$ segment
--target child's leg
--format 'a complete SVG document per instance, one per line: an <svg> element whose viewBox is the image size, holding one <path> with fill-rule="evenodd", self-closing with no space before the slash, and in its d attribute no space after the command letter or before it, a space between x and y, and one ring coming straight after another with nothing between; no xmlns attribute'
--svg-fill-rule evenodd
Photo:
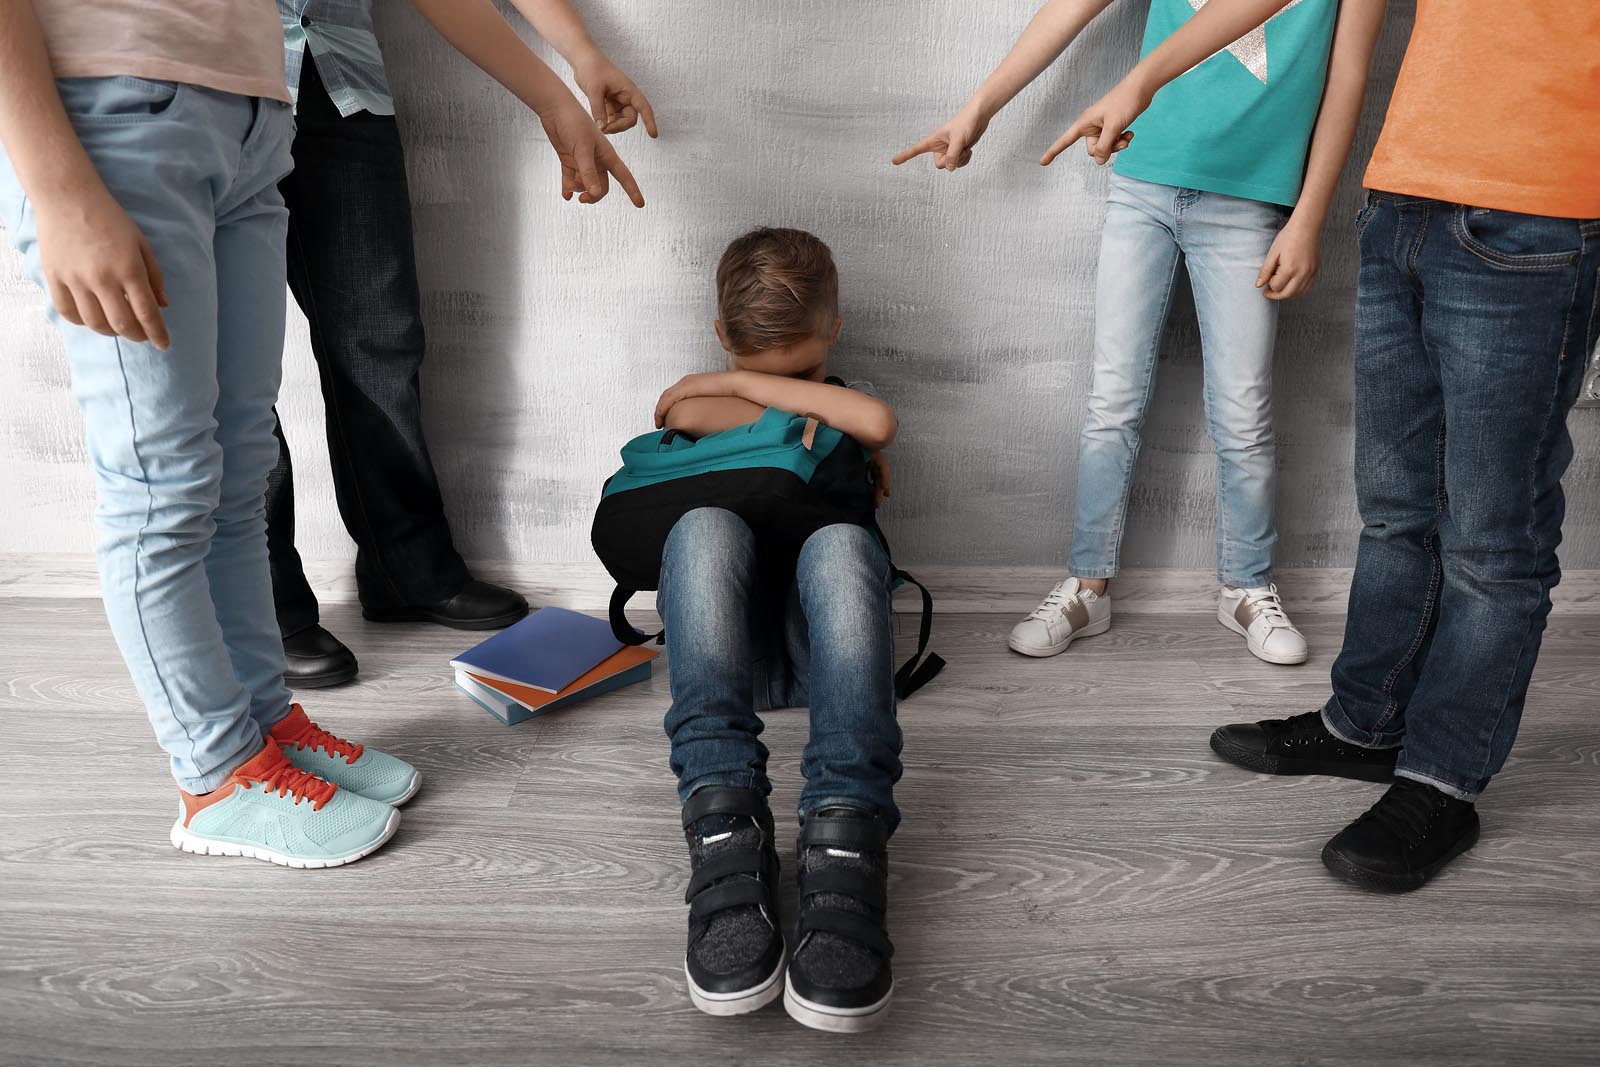
<svg viewBox="0 0 1600 1067"><path fill-rule="evenodd" d="M668 639L671 704L663 725L672 744L671 764L678 777L680 801L687 802L694 790L708 786L730 786L771 792L766 773L767 749L758 739L763 725L753 706L752 604L756 590L757 565L754 534L741 518L724 509L704 508L687 513L674 527L665 546L657 603Z"/></svg>
<svg viewBox="0 0 1600 1067"><path fill-rule="evenodd" d="M1146 410L1153 392L1159 343L1170 308L1179 257L1174 231L1176 204L1183 190L1111 174L1097 279L1094 360L1088 410L1080 436L1075 517L1070 562L1072 575L1097 580L1116 576L1126 513Z"/></svg>
<svg viewBox="0 0 1600 1067"><path fill-rule="evenodd" d="M218 267L213 242L217 190L231 188L238 177L239 148L254 122L252 101L188 87L133 79L66 79L60 83L64 103L97 170L153 247L172 305L164 311L171 339L169 351L101 335L55 318L65 341L98 488L99 559L108 618L180 786L191 794L209 791L263 748L261 729L251 715L252 695L235 673L208 570L217 513L225 493L225 458L219 438L218 291ZM34 215L6 166L4 176L12 234L36 280L42 281ZM249 350L263 390L278 374L280 322ZM283 281L263 269L260 288L246 299L272 302ZM266 702L283 700L267 681L255 678ZM246 619L229 616L229 626L239 637L249 629ZM270 612L256 624L275 638Z"/></svg>
<svg viewBox="0 0 1600 1067"><path fill-rule="evenodd" d="M810 736L801 766L806 780L800 801L801 818L825 807L849 807L880 813L891 832L900 818L891 793L901 774L902 735L896 719L889 561L881 545L864 527L843 524L824 527L807 540L799 556L795 577L807 626L809 653L807 685L810 714Z"/></svg>
<svg viewBox="0 0 1600 1067"><path fill-rule="evenodd" d="M1183 246L1194 296L1204 356L1205 408L1218 459L1218 580L1223 584L1247 589L1270 584L1277 539L1274 515L1275 479L1275 441L1272 420L1272 364L1279 306L1254 287L1257 274L1284 221L1284 209L1272 204L1207 192L1188 208L1183 217Z"/></svg>

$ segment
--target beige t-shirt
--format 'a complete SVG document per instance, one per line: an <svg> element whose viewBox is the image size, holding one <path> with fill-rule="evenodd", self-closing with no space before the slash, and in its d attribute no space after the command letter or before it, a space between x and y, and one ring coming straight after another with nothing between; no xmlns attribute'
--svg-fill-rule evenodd
<svg viewBox="0 0 1600 1067"><path fill-rule="evenodd" d="M54 72L59 77L131 76L192 84L236 94L290 101L286 85L283 33L274 0L34 0Z"/></svg>

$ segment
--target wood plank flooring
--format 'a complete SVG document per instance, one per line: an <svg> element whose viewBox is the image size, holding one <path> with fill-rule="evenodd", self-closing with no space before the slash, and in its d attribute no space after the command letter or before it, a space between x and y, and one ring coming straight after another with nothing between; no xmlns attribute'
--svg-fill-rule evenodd
<svg viewBox="0 0 1600 1067"><path fill-rule="evenodd" d="M447 630L366 625L348 604L328 608L325 621L362 655L361 683L307 699L327 726L415 761L427 782L390 847L351 868L311 873L177 853L165 841L176 800L96 601L0 598L0 1063L11 1064L733 1064L1196 1063L1594 1063L1600 1014L1600 615L1565 614L1553 620L1513 760L1483 802L1483 842L1424 892L1396 899L1365 894L1333 881L1316 860L1321 844L1382 791L1358 782L1258 777L1215 760L1204 742L1218 723L1308 710L1321 700L1343 621L1333 614L1302 617L1316 656L1306 668L1266 667L1206 615L1122 614L1115 629L1051 661L1025 661L1003 649L1009 615L941 615L935 645L951 662L943 677L904 706L906 822L893 843L892 923L898 990L889 1024L853 1040L804 1031L776 1008L739 1020L711 1020L688 1005L681 969L686 864L660 721L667 697L664 669L647 685L517 727L502 727L454 690L444 662L467 642ZM768 717L779 818L791 828L805 715L786 711Z"/></svg>

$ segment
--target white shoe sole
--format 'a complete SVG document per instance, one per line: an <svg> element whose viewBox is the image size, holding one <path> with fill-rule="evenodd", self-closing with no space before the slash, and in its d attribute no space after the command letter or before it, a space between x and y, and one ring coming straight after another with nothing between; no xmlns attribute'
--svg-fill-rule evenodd
<svg viewBox="0 0 1600 1067"><path fill-rule="evenodd" d="M1249 652L1262 661L1276 665L1301 665L1309 660L1309 648L1306 652L1296 655L1271 654L1262 649L1258 649L1250 639L1248 631L1235 620L1230 612L1225 611L1219 607L1217 619L1224 627L1245 638Z"/></svg>
<svg viewBox="0 0 1600 1067"><path fill-rule="evenodd" d="M1064 652L1077 639L1101 635L1110 629L1111 621L1109 617L1099 622L1092 623L1082 629L1069 634L1065 640L1055 645L1041 646L1031 645L1017 641L1014 637L1008 637L1008 647L1015 652L1032 657L1043 658L1054 656Z"/></svg>
<svg viewBox="0 0 1600 1067"><path fill-rule="evenodd" d="M784 1008L791 1018L809 1028L836 1033L860 1033L876 1028L886 1017L893 994L893 987L875 1004L859 1009L840 1009L817 1004L800 996L786 984L784 990Z"/></svg>
<svg viewBox="0 0 1600 1067"><path fill-rule="evenodd" d="M383 801L394 807L402 806L418 794L422 784L422 777L420 771L415 771L405 792L395 800Z"/></svg>
<svg viewBox="0 0 1600 1067"><path fill-rule="evenodd" d="M199 855L240 857L261 860L296 869L319 869L340 866L357 861L382 847L396 833L402 814L397 810L392 812L383 832L379 838L355 852L341 857L308 859L289 855L265 848L206 838L189 832L180 821L175 822L170 835L172 845L183 851Z"/></svg>
<svg viewBox="0 0 1600 1067"><path fill-rule="evenodd" d="M784 991L784 977L786 973L787 955L785 951L773 973L752 989L723 994L707 992L696 985L685 962L685 974L691 999L695 1007L702 1012L713 1016L726 1017L741 1015L759 1010L776 1000Z"/></svg>

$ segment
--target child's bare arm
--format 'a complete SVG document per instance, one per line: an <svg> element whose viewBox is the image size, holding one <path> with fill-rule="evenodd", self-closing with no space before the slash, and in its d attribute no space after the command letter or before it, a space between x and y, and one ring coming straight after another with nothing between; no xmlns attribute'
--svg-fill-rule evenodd
<svg viewBox="0 0 1600 1067"><path fill-rule="evenodd" d="M31 0L0 0L0 140L35 211L41 266L52 303L65 320L105 334L166 348L170 344L160 309L167 305L161 273L148 242L106 187L73 130L56 89L43 34Z"/></svg>
<svg viewBox="0 0 1600 1067"><path fill-rule="evenodd" d="M1128 142L1127 129L1148 106L1157 90L1261 24L1286 6L1290 0L1211 0L1134 67L1112 90L1083 112L1075 123L1045 152L1040 164L1047 165L1078 139L1085 139L1089 155L1102 165Z"/></svg>
<svg viewBox="0 0 1600 1067"><path fill-rule="evenodd" d="M1034 16L1008 54L955 116L920 142L896 155L892 161L896 166L925 153L932 153L935 167L953 172L970 161L972 148L982 136L993 117L1027 85L1054 62L1083 29L1114 0L1049 0Z"/></svg>
<svg viewBox="0 0 1600 1067"><path fill-rule="evenodd" d="M689 398L736 398L762 409L770 407L805 415L814 415L830 426L850 435L866 448L874 451L886 448L894 439L898 426L894 410L882 401L858 390L812 381L750 371L726 371L688 375L663 393L656 410L656 425L667 425L669 413ZM733 425L752 420L746 417Z"/></svg>
<svg viewBox="0 0 1600 1067"><path fill-rule="evenodd" d="M512 0L514 5L541 36L553 46L571 66L575 79L589 101L593 118L607 135L622 132L641 119L650 138L658 135L655 116L648 100L631 79L612 63L591 37L584 21L568 0Z"/></svg>
<svg viewBox="0 0 1600 1067"><path fill-rule="evenodd" d="M765 409L759 405L737 397L690 396L673 403L658 424L667 428L679 430L697 437L720 432L758 420Z"/></svg>
<svg viewBox="0 0 1600 1067"><path fill-rule="evenodd" d="M488 0L412 0L415 7L453 47L494 78L537 113L559 159L562 172L564 200L578 192L580 203L597 203L609 190L608 174L616 177L635 206L644 206L643 196L627 167L559 77L532 52Z"/></svg>
<svg viewBox="0 0 1600 1067"><path fill-rule="evenodd" d="M1320 263L1320 234L1350 150L1360 116L1371 59L1386 7L1386 0L1343 0L1339 7L1325 88L1310 144L1302 190L1292 214L1269 251L1256 283L1270 300L1293 299L1311 291Z"/></svg>

